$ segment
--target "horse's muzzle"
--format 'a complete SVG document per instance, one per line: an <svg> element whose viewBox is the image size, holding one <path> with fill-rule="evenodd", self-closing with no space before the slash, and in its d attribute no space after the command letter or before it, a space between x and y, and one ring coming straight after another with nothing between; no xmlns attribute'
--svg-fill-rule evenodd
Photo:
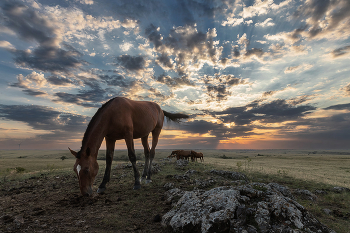
<svg viewBox="0 0 350 233"><path fill-rule="evenodd" d="M84 196L88 197L92 195L92 187L89 186L86 190L85 192L82 192L83 196Z"/></svg>

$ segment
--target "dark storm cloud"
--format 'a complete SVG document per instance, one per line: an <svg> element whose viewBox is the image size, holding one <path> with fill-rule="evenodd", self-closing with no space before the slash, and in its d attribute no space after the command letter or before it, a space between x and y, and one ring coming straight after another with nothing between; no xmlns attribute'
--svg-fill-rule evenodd
<svg viewBox="0 0 350 233"><path fill-rule="evenodd" d="M348 84L348 85L344 87L344 90L346 94L350 96L350 84Z"/></svg>
<svg viewBox="0 0 350 233"><path fill-rule="evenodd" d="M57 102L62 102L79 105L85 107L91 108L98 107L102 104L99 103L106 101L110 98L108 95L108 91L101 89L94 89L92 90L80 90L78 94L73 94L62 92L55 93L54 96L58 98L52 101Z"/></svg>
<svg viewBox="0 0 350 233"><path fill-rule="evenodd" d="M342 114L337 114L330 117L319 118L303 119L298 121L294 123L290 123L285 126L287 130L289 127L294 128L295 126L302 125L307 126L306 130L301 131L295 131L287 132L286 136L289 140L292 139L297 143L297 148L311 148L338 149L348 149L350 138L350 113L340 113ZM340 106L336 105L329 109L349 109L349 104L345 104L344 106ZM279 132L283 134L283 129Z"/></svg>
<svg viewBox="0 0 350 233"><path fill-rule="evenodd" d="M85 128L87 123L85 122L90 118L80 115L76 115L68 113L61 112L48 107L35 105L0 105L0 118L7 120L24 122L34 129L39 130L45 130L54 132L73 131L78 131L82 132Z"/></svg>
<svg viewBox="0 0 350 233"><path fill-rule="evenodd" d="M208 92L207 92L210 97L219 101L226 99L226 97L228 94L226 90L226 86L224 85L220 85L214 86L210 85L206 87Z"/></svg>
<svg viewBox="0 0 350 233"><path fill-rule="evenodd" d="M136 83L136 81L133 81L127 80L121 75L99 75L99 78L104 81L107 85L112 86L116 86L124 88L128 88L134 86Z"/></svg>
<svg viewBox="0 0 350 233"><path fill-rule="evenodd" d="M215 116L227 123L233 122L237 125L244 125L249 124L254 121L258 120L265 123L277 123L286 121L299 119L307 114L311 111L317 108L308 105L296 106L287 103L286 100L275 100L268 103L260 103L257 101L247 105L243 107L238 107L229 108L221 112L213 112L212 114L217 115Z"/></svg>
<svg viewBox="0 0 350 233"><path fill-rule="evenodd" d="M166 54L162 53L158 58L158 60L156 60L167 69L172 69L174 68L174 64L172 63L170 59Z"/></svg>
<svg viewBox="0 0 350 233"><path fill-rule="evenodd" d="M277 92L275 91L267 91L263 93L263 97L270 96L274 94L275 93Z"/></svg>
<svg viewBox="0 0 350 233"><path fill-rule="evenodd" d="M173 78L167 75L163 74L157 77L153 77L155 80L161 83L165 84L170 87L187 86L194 86L195 84L191 82L188 78L189 77L184 76L176 78Z"/></svg>
<svg viewBox="0 0 350 233"><path fill-rule="evenodd" d="M148 90L152 93L146 97L150 100L153 100L155 96L158 100L159 99L162 101L164 101L170 98L174 98L174 96L173 92L170 92L172 91L165 93L167 94L164 94L157 89L153 88L151 88ZM143 99L145 99L144 97Z"/></svg>
<svg viewBox="0 0 350 233"><path fill-rule="evenodd" d="M46 94L48 93L44 93L46 92L30 89L25 89L21 91L28 95L33 96L47 95Z"/></svg>
<svg viewBox="0 0 350 233"><path fill-rule="evenodd" d="M126 55L122 55L116 58L116 60L118 65L127 70L137 72L143 70L145 65L145 61L143 56L136 56Z"/></svg>
<svg viewBox="0 0 350 233"><path fill-rule="evenodd" d="M147 37L154 45L157 50L163 43L162 42L162 38L160 34L157 30L157 27L156 27L152 24L145 29L145 33Z"/></svg>
<svg viewBox="0 0 350 233"><path fill-rule="evenodd" d="M299 7L299 8L295 15L298 16L306 16L309 20L309 25L306 26L304 30L307 31L309 37L312 38L317 36L322 33L326 33L337 28L341 30L343 29L348 30L347 26L344 27L340 24L345 20L350 20L350 1L346 0L339 0L335 1L331 0L311 0ZM321 28L320 23L327 17L327 25Z"/></svg>
<svg viewBox="0 0 350 233"><path fill-rule="evenodd" d="M248 58L255 55L255 56L260 57L264 55L264 53L262 49L257 48L253 48L251 49L246 51L245 55L243 55L247 58Z"/></svg>
<svg viewBox="0 0 350 233"><path fill-rule="evenodd" d="M107 88L105 89L101 88L98 81L94 79L90 78L88 78L80 77L84 83L86 85L91 88L87 89L80 89L77 94L73 94L64 92L60 92L53 94L55 95L53 96L58 98L52 101L57 102L62 102L67 103L74 104L86 107L99 107L101 104L101 102L105 102L106 100L110 99L111 96L115 96L118 94L115 89L111 88Z"/></svg>
<svg viewBox="0 0 350 233"><path fill-rule="evenodd" d="M238 85L246 83L245 81L240 78L237 78L233 75L223 75L209 76L207 75L203 77L203 79L207 89L207 93L208 95L211 99L219 101L224 100L231 94L227 89L232 86Z"/></svg>
<svg viewBox="0 0 350 233"><path fill-rule="evenodd" d="M72 69L77 68L84 63L78 58L81 57L81 53L75 50L65 50L55 47L40 47L31 52L20 50L18 50L14 53L16 57L14 59L16 63L23 67L31 68L36 69L47 72L67 72Z"/></svg>
<svg viewBox="0 0 350 233"><path fill-rule="evenodd" d="M49 72L67 72L71 69L77 68L86 62L80 60L81 55L83 55L69 45L62 45L65 49L59 48L60 40L55 33L55 27L42 17L36 12L26 6L13 2L5 4L2 8L4 14L3 20L4 24L18 35L22 39L26 41L33 41L39 44L33 51L27 50L11 50L15 56L14 60L19 65L23 67Z"/></svg>
<svg viewBox="0 0 350 233"><path fill-rule="evenodd" d="M250 126L236 126L229 128L222 124L218 123L209 122L201 120L194 120L196 121L189 122L179 127L183 128L182 129L194 134L198 133L204 135L202 134L207 134L207 133L216 137L216 140L229 139L227 138L255 135L252 131L254 128Z"/></svg>
<svg viewBox="0 0 350 233"><path fill-rule="evenodd" d="M333 105L323 109L328 110L350 110L350 103L346 104L343 104Z"/></svg>
<svg viewBox="0 0 350 233"><path fill-rule="evenodd" d="M71 84L75 83L71 80L70 79L56 76L51 76L45 79L51 84L58 86L66 86L70 84Z"/></svg>
<svg viewBox="0 0 350 233"><path fill-rule="evenodd" d="M30 9L26 6L21 4L14 2L10 3L6 3L2 8L4 15L4 21L7 26L13 30L16 31L19 36L23 39L28 41L32 40L44 45L51 46L56 43L55 42L54 28L49 26L49 23L45 20L36 12Z"/></svg>
<svg viewBox="0 0 350 233"><path fill-rule="evenodd" d="M348 54L350 51L350 46L346 46L339 48L332 51L331 53L333 57L334 58L335 58Z"/></svg>
<svg viewBox="0 0 350 233"><path fill-rule="evenodd" d="M167 36L162 36L155 25L151 24L145 31L146 36L153 44L155 49L159 54L156 61L160 66L166 70L170 69L176 71L180 76L185 75L187 70L190 65L202 61L206 62L210 59L212 63L221 62L217 55L217 49L214 42L214 38L216 35L215 29L208 29L208 32L203 32L197 29L195 24L189 24L182 26L172 28ZM172 60L169 56L169 51L172 51Z"/></svg>

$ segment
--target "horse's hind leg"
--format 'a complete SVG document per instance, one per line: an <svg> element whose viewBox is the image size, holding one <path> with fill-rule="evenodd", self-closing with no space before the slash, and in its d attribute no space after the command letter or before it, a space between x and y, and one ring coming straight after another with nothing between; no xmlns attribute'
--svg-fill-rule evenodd
<svg viewBox="0 0 350 233"><path fill-rule="evenodd" d="M148 178L149 174L148 175L149 170L148 167L149 169L150 157L150 150L148 142L148 135L142 138L141 139L143 147L144 147L145 161L144 169L143 174L141 178L141 180L146 180L144 179Z"/></svg>
<svg viewBox="0 0 350 233"><path fill-rule="evenodd" d="M107 147L106 154L106 167L105 172L102 183L100 185L97 191L97 193L104 193L104 192L106 188L106 183L110 181L110 178L111 166L113 158L115 145L115 140L111 140L107 138L106 139L106 149Z"/></svg>
<svg viewBox="0 0 350 233"><path fill-rule="evenodd" d="M134 147L133 137L132 134L125 136L125 141L127 146L128 152L128 156L133 168L135 181L133 189L136 190L140 189L141 188L140 179L140 175L138 170L136 166L136 157Z"/></svg>
<svg viewBox="0 0 350 233"><path fill-rule="evenodd" d="M152 132L152 147L150 151L150 159L149 164L147 177L146 182L147 183L151 182L151 178L152 162L155 156L155 149L157 145L159 137L161 130L161 128L155 128Z"/></svg>

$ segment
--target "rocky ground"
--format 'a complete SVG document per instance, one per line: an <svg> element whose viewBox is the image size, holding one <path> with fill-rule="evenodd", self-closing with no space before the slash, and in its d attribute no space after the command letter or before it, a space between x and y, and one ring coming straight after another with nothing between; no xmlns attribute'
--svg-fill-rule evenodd
<svg viewBox="0 0 350 233"><path fill-rule="evenodd" d="M80 196L76 175L72 172L59 172L34 175L25 179L7 180L0 182L0 232L173 232L283 232L334 232L321 223L301 205L296 200L295 195L317 200L317 195L323 195L321 190L316 194L306 190L291 190L287 187L274 183L260 183L252 182L243 174L238 172L217 170L199 163L189 166L187 161L172 162L167 160L161 160L156 164L152 183L142 186L141 190L136 191L132 190L133 182L133 173L131 167L127 165L119 164L112 169L112 177L105 194L101 195L95 194L89 198ZM99 185L102 178L103 171L101 169L94 185ZM349 190L333 190L341 192Z"/></svg>

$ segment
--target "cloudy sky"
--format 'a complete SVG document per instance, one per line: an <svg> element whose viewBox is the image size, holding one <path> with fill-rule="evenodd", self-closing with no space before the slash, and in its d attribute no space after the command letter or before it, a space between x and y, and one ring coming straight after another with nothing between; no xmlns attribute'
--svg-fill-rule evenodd
<svg viewBox="0 0 350 233"><path fill-rule="evenodd" d="M350 0L344 0L112 0L1 0L0 8L0 149L17 149L21 143L21 149L54 149L79 148L85 130L90 119L102 104L113 97L122 96L136 100L156 101L165 111L188 113L192 118L180 124L171 123L165 125L157 148L196 148L257 149L276 148L311 149L350 149ZM117 148L125 148L124 141L118 141Z"/></svg>

